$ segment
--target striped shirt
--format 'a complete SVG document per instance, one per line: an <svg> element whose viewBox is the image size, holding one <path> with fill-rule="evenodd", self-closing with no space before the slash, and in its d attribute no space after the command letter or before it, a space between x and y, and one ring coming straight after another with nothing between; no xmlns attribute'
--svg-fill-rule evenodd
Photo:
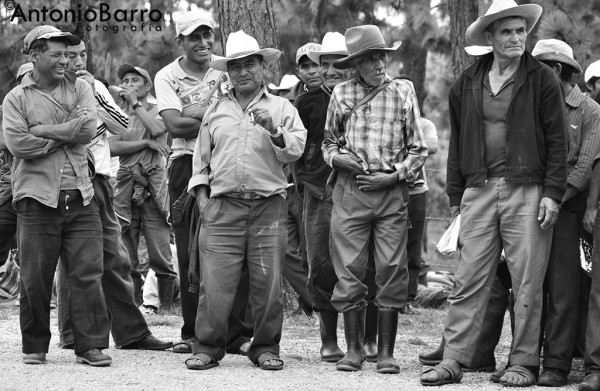
<svg viewBox="0 0 600 391"><path fill-rule="evenodd" d="M346 122L345 133L346 144L344 149L360 158L364 169L370 172L391 172L396 169L401 179L414 180L426 160L427 153L416 95L412 83L406 80L392 80L389 85L368 102L357 109ZM357 77L338 85L334 88L328 108L325 129L325 137L322 148L325 162L333 168L333 157L341 152L335 140L339 138L342 118L357 105L359 101L371 91L373 87L365 86Z"/></svg>
<svg viewBox="0 0 600 391"><path fill-rule="evenodd" d="M582 192L588 189L592 170L592 164L595 158L600 152L600 106L588 96L582 93L576 84L573 89L566 98L567 120L569 125L568 130L568 134L567 183Z"/></svg>

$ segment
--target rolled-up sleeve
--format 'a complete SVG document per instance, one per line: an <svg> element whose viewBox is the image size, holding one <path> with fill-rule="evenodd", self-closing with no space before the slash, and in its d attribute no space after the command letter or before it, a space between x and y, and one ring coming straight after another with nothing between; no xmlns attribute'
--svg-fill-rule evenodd
<svg viewBox="0 0 600 391"><path fill-rule="evenodd" d="M282 110L282 123L283 131L284 147L280 148L271 141L272 147L279 162L286 163L293 162L299 159L302 155L304 151L304 147L306 142L307 132L301 120L297 110L287 99L284 103Z"/></svg>
<svg viewBox="0 0 600 391"><path fill-rule="evenodd" d="M337 142L340 132L341 118L342 116L338 98L334 91L328 106L327 113L326 122L324 130L324 140L322 144L322 149L324 161L331 167L333 168L333 159L339 152L339 147Z"/></svg>
<svg viewBox="0 0 600 391"><path fill-rule="evenodd" d="M211 112L210 110L205 114L195 145L192 162L192 176L188 184L188 192L194 195L194 188L201 185L209 186L210 163L212 156L212 139L208 123Z"/></svg>
<svg viewBox="0 0 600 391"><path fill-rule="evenodd" d="M404 140L406 146L407 152L405 159L394 166L399 174L400 179L414 180L420 171L428 155L428 150L424 140L424 136L417 99L415 94L411 92L410 97L405 103L404 110L406 133L407 140Z"/></svg>

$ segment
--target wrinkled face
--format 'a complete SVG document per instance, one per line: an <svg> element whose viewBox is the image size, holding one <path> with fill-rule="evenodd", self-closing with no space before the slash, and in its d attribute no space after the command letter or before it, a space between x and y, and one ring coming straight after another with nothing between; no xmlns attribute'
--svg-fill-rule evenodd
<svg viewBox="0 0 600 391"><path fill-rule="evenodd" d="M81 43L75 46L68 46L69 57L69 61L68 70L70 71L85 70L87 62L87 50L83 41Z"/></svg>
<svg viewBox="0 0 600 391"><path fill-rule="evenodd" d="M387 53L383 51L375 51L366 54L356 59L353 64L360 76L366 84L373 87L378 86L384 83L386 75L386 69L389 62Z"/></svg>
<svg viewBox="0 0 600 391"><path fill-rule="evenodd" d="M131 86L135 88L137 92L137 98L142 99L147 96L150 86L147 82L143 76L136 72L126 72L121 80L121 84Z"/></svg>
<svg viewBox="0 0 600 391"><path fill-rule="evenodd" d="M66 42L55 41L49 40L47 43L47 50L43 51L33 50L31 52L31 60L34 64L35 67L34 72L46 79L50 81L58 81L63 79L69 62L68 47Z"/></svg>
<svg viewBox="0 0 600 391"><path fill-rule="evenodd" d="M320 58L320 68L321 76L325 84L329 89L333 89L336 85L346 80L347 80L347 71L333 67L333 63L334 61L344 57L345 56L339 55L322 55Z"/></svg>
<svg viewBox="0 0 600 391"><path fill-rule="evenodd" d="M238 92L242 94L249 94L261 88L264 78L264 73L266 70L266 65L261 56L257 55L253 55L244 58L233 60L228 63L228 71L233 88Z"/></svg>
<svg viewBox="0 0 600 391"><path fill-rule="evenodd" d="M311 90L319 87L324 82L319 75L319 65L313 62L308 56L305 55L300 58L297 69L300 77L310 91Z"/></svg>
<svg viewBox="0 0 600 391"><path fill-rule="evenodd" d="M200 26L190 34L186 36L178 36L177 41L178 45L185 51L187 58L194 62L200 63L204 63L210 60L214 43L214 35L213 30L206 26Z"/></svg>
<svg viewBox="0 0 600 391"><path fill-rule="evenodd" d="M523 54L525 50L525 44L527 36L525 21L519 17L510 17L501 19L493 23L489 30L484 32L488 44L491 45L495 56L500 59L511 59L520 58Z"/></svg>

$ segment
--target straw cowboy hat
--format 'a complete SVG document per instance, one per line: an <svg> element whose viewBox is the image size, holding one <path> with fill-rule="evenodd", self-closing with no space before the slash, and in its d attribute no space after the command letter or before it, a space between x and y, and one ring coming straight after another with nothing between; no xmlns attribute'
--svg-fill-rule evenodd
<svg viewBox="0 0 600 391"><path fill-rule="evenodd" d="M466 46L464 49L466 53L472 56L482 56L491 52L492 52L492 47L490 46L484 46L472 45L470 46Z"/></svg>
<svg viewBox="0 0 600 391"><path fill-rule="evenodd" d="M320 57L323 55L333 55L348 56L348 52L346 48L345 39L343 35L338 32L329 32L325 34L320 49L311 50L306 54L312 61L318 64L320 63Z"/></svg>
<svg viewBox="0 0 600 391"><path fill-rule="evenodd" d="M584 79L585 83L587 83L594 77L600 77L600 60L598 60L589 65L585 72Z"/></svg>
<svg viewBox="0 0 600 391"><path fill-rule="evenodd" d="M345 42L349 55L345 58L334 61L333 65L337 68L342 69L351 68L350 62L357 58L375 51L386 51L393 52L397 50L403 42L397 41L390 45L386 45L382 34L379 28L374 25L364 25L350 28L345 32Z"/></svg>
<svg viewBox="0 0 600 391"><path fill-rule="evenodd" d="M210 62L209 66L220 71L227 72L227 65L230 61L254 55L260 55L267 64L275 61L280 58L281 53L279 50L271 48L260 49L257 40L240 30L238 31L233 33L230 33L226 45L226 56Z"/></svg>
<svg viewBox="0 0 600 391"><path fill-rule="evenodd" d="M563 41L555 39L542 39L537 42L531 54L539 61L555 61L572 67L578 75L582 70L578 62L574 60L572 48L568 44Z"/></svg>
<svg viewBox="0 0 600 391"><path fill-rule="evenodd" d="M508 17L523 17L526 22L526 29L528 34L534 27L541 15L542 9L541 5L533 4L519 5L513 0L495 0L489 8L485 15L481 16L467 28L465 38L469 44L474 45L486 46L488 43L485 37L484 32L492 23L500 19Z"/></svg>

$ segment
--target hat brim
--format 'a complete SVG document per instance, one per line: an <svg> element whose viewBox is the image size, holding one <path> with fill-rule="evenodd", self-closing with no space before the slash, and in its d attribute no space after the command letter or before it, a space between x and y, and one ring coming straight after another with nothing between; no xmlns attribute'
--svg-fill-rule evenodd
<svg viewBox="0 0 600 391"><path fill-rule="evenodd" d="M78 45L81 43L81 39L78 37L70 33L66 32L53 32L49 33L43 34L37 37L32 43L38 40L43 39L63 38L69 46L73 46ZM29 46L31 47L31 43Z"/></svg>
<svg viewBox="0 0 600 391"><path fill-rule="evenodd" d="M143 77L146 81L151 87L153 85L152 80L151 80L133 66L130 64L123 64L118 68L117 73L117 74L120 80L121 79L128 73L135 73Z"/></svg>
<svg viewBox="0 0 600 391"><path fill-rule="evenodd" d="M337 51L308 51L306 55L308 56L310 60L317 64L320 64L320 57L324 55L338 55L346 57L348 54L347 50L339 50Z"/></svg>
<svg viewBox="0 0 600 391"><path fill-rule="evenodd" d="M271 48L267 48L256 51L246 52L235 54L231 56L217 59L210 62L209 65L212 68L220 71L227 72L228 63L233 60L235 60L247 57L254 55L260 55L267 64L269 64L279 59L281 55L281 51Z"/></svg>
<svg viewBox="0 0 600 391"><path fill-rule="evenodd" d="M355 59L370 53L380 51L388 52L393 52L397 50L401 45L403 41L397 41L387 46L370 48L358 51L341 59L337 60L333 62L333 66L339 69L346 69L351 67L350 62Z"/></svg>
<svg viewBox="0 0 600 391"><path fill-rule="evenodd" d="M484 32L492 23L500 19L508 17L523 17L526 22L526 30L528 35L535 26L541 15L543 10L541 6L537 4L526 4L524 5L520 5L489 15L485 15L480 17L467 28L465 35L466 41L471 45L475 45L484 46L489 45L485 37Z"/></svg>
<svg viewBox="0 0 600 391"><path fill-rule="evenodd" d="M571 58L561 53L551 53L541 53L533 57L535 57L538 61L552 61L559 62L566 65L570 66L574 69L576 74L581 74L582 70L578 62Z"/></svg>
<svg viewBox="0 0 600 391"><path fill-rule="evenodd" d="M187 36L191 34L197 29L202 26L205 26L212 30L213 26L209 24L203 22L199 22L197 23L192 25L179 32L178 36L179 35Z"/></svg>

